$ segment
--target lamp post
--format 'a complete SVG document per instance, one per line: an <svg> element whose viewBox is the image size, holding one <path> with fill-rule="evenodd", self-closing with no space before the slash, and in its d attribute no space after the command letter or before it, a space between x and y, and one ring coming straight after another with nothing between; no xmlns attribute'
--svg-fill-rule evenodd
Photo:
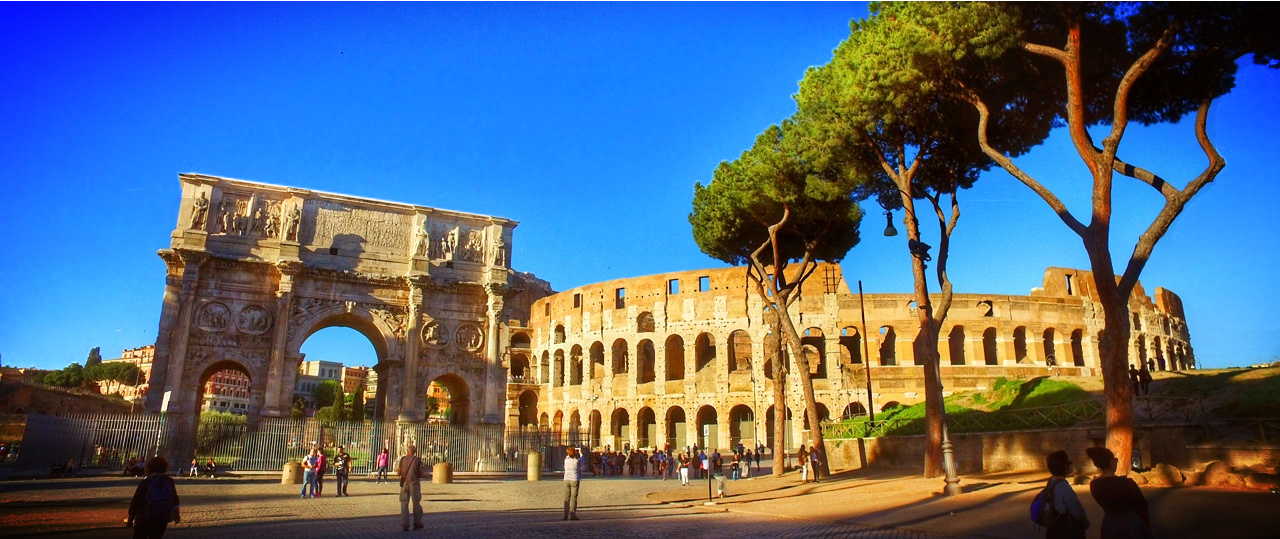
<svg viewBox="0 0 1280 539"><path fill-rule="evenodd" d="M942 380L940 372L940 359L934 359L925 367L932 370L932 375L938 383L934 388L926 387L926 392L932 392L941 405L939 411L942 440L941 446L943 462L944 480L944 494L949 496L961 494L960 480L956 472L954 458L954 449L949 437L949 432L942 392ZM927 278L922 281L922 292L917 299L918 308L923 311L928 325L928 337L933 339L936 347L937 337L932 330L932 311L927 286ZM928 252L931 247L919 240L908 239L908 247L912 256L920 261L922 269L926 267L926 262L930 261L931 257ZM884 232L886 236L897 236L890 216L889 223ZM907 215L906 219L914 219L913 215ZM886 215L891 215L890 211L886 208Z"/></svg>
<svg viewBox="0 0 1280 539"><path fill-rule="evenodd" d="M869 417L869 425L873 430L874 426L874 407L872 385L871 371L869 351L867 340L868 336L865 317L865 303L862 283L859 279L858 284L860 304L863 357L863 361L866 379L867 401L867 410ZM886 235L896 235L897 231L892 228L892 222L890 221L889 226L886 230ZM888 233L892 230L892 234Z"/></svg>

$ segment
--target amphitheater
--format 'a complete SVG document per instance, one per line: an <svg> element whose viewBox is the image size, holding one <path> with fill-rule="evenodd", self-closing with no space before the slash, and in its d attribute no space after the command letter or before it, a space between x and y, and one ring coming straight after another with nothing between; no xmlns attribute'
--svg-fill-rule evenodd
<svg viewBox="0 0 1280 539"><path fill-rule="evenodd" d="M772 336L762 317L762 302L750 287L745 268L737 267L653 275L596 283L557 293L533 302L527 327L513 321L510 331L507 425L587 433L593 447L726 446L733 444L773 443ZM1097 345L1103 317L1090 271L1049 267L1042 286L1023 296L958 293L938 337L944 393L989 388L998 377L1025 378L1050 375L1101 376ZM918 323L913 294L853 294L838 264L822 265L807 281L792 312L810 363L820 417L849 416L924 400L922 372L912 350ZM1176 294L1158 287L1151 299L1139 284L1130 301L1133 329L1129 350L1132 363L1150 364L1156 371L1195 368L1182 302ZM797 375L787 378L787 448L805 440L809 428ZM757 426L758 413L764 413L765 424Z"/></svg>

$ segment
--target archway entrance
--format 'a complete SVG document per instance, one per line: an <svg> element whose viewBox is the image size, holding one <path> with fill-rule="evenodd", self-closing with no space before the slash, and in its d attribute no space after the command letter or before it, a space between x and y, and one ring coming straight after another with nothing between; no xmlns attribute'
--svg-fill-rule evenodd
<svg viewBox="0 0 1280 539"><path fill-rule="evenodd" d="M378 371L379 353L374 341L383 341L375 329L360 321L344 320L337 316L307 337L300 349L302 357L295 383L291 417L314 417L322 408L331 407L323 416L326 420L350 420L381 419L380 414L385 411L385 391L380 392ZM341 396L341 402L334 401L336 396Z"/></svg>
<svg viewBox="0 0 1280 539"><path fill-rule="evenodd" d="M719 441L718 430L718 417L716 409L709 405L701 407L698 411L697 420L699 443L700 447L709 449L718 448Z"/></svg>
<svg viewBox="0 0 1280 539"><path fill-rule="evenodd" d="M729 415L730 419L729 430L730 440L730 447L736 447L740 442L745 446L755 447L757 436L754 415L750 407L743 405L737 405L732 408Z"/></svg>
<svg viewBox="0 0 1280 539"><path fill-rule="evenodd" d="M528 427L537 427L537 421L538 413L537 404L538 398L536 393L531 390L524 390L519 397L519 427L523 428Z"/></svg>
<svg viewBox="0 0 1280 539"><path fill-rule="evenodd" d="M460 377L451 374L438 377L429 384L427 394L424 400L427 402L428 422L446 423L453 425L467 425L470 421L470 395L467 385ZM433 413L430 405L434 402L436 406Z"/></svg>
<svg viewBox="0 0 1280 539"><path fill-rule="evenodd" d="M630 420L628 411L623 408L618 408L612 413L611 420L611 434L613 438L613 449L620 449L630 445Z"/></svg>
<svg viewBox="0 0 1280 539"><path fill-rule="evenodd" d="M655 444L657 436L657 426L654 412L650 407L645 407L640 410L637 415L637 448L646 448Z"/></svg>
<svg viewBox="0 0 1280 539"><path fill-rule="evenodd" d="M771 405L766 412L766 443L772 452L774 444L776 430L775 407ZM784 438L784 447L790 449L793 441L792 428L792 415L791 411L788 407L785 411Z"/></svg>
<svg viewBox="0 0 1280 539"><path fill-rule="evenodd" d="M669 408L666 414L666 443L675 448L683 448L688 445L687 441L686 414L682 407L674 406Z"/></svg>

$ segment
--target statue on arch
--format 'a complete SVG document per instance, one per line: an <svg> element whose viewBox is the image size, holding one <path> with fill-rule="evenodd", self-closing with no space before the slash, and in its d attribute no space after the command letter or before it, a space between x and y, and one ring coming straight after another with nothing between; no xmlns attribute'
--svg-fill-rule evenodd
<svg viewBox="0 0 1280 539"><path fill-rule="evenodd" d="M199 230L203 230L209 205L209 201L204 192L201 192L199 197L196 198L193 203L191 221L191 229Z"/></svg>

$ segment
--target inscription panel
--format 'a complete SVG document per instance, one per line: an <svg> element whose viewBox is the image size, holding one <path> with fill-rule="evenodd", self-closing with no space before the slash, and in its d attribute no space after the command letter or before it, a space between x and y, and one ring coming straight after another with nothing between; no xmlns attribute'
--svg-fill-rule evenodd
<svg viewBox="0 0 1280 539"><path fill-rule="evenodd" d="M321 201L309 201L307 207L312 223L312 233L305 243L315 246L329 246L344 240L339 236L348 235L357 236L364 241L364 247L407 254L413 224L411 215L371 210L348 206L337 202Z"/></svg>

